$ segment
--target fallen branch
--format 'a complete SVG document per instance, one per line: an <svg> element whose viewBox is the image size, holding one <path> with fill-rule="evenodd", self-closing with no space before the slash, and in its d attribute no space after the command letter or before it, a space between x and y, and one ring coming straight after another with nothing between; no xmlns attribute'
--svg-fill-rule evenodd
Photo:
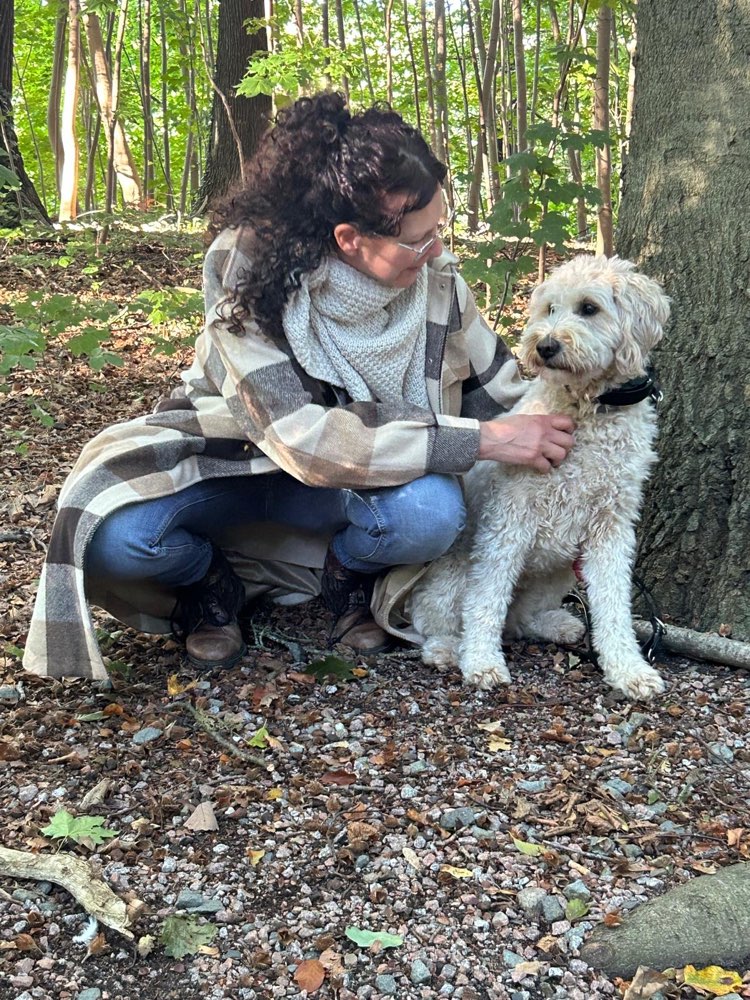
<svg viewBox="0 0 750 1000"><path fill-rule="evenodd" d="M0 846L0 877L4 876L52 882L65 888L91 916L131 940L135 937L128 928L130 924L126 903L114 894L105 883L95 875L89 863L85 860L69 853L49 854L35 854L30 852L13 850Z"/></svg>
<svg viewBox="0 0 750 1000"><path fill-rule="evenodd" d="M750 644L722 637L714 633L700 633L690 629L667 625L661 641L666 650L700 660L741 668L750 668ZM641 619L634 619L634 627L638 639L643 642L651 637L652 628L649 622Z"/></svg>

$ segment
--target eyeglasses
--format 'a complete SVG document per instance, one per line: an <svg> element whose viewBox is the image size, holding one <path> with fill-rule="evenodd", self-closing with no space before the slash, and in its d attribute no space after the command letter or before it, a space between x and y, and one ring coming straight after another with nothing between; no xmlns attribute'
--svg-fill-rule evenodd
<svg viewBox="0 0 750 1000"><path fill-rule="evenodd" d="M396 246L410 251L418 258L426 254L438 240L443 238L450 228L455 216L455 212L451 212L447 218L439 224L434 235L421 246L416 247L412 244L398 242Z"/></svg>

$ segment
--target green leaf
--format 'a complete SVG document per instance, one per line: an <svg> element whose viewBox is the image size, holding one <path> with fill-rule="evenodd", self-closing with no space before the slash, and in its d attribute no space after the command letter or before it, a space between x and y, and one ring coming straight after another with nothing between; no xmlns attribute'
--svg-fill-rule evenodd
<svg viewBox="0 0 750 1000"><path fill-rule="evenodd" d="M214 925L199 922L199 918L194 915L172 915L165 920L160 936L160 940L168 957L180 959L189 954L196 954L201 947L209 945L215 936L217 929Z"/></svg>
<svg viewBox="0 0 750 1000"><path fill-rule="evenodd" d="M265 748L268 744L268 739L269 731L265 725L258 729L252 737L247 741L249 746L260 748Z"/></svg>
<svg viewBox="0 0 750 1000"><path fill-rule="evenodd" d="M309 665L305 667L305 673L310 674L315 677L321 683L328 678L333 678L337 680L350 680L354 678L353 670L355 669L355 665L346 660L333 655L327 655L325 658L316 660Z"/></svg>
<svg viewBox="0 0 750 1000"><path fill-rule="evenodd" d="M573 898L567 902L565 910L565 916L568 921L572 922L582 918L589 912L589 908L585 902L577 898Z"/></svg>
<svg viewBox="0 0 750 1000"><path fill-rule="evenodd" d="M351 940L360 947L367 948L376 942L380 943L383 948L398 947L403 944L403 937L385 932L374 932L349 926L345 929L345 936Z"/></svg>
<svg viewBox="0 0 750 1000"><path fill-rule="evenodd" d="M51 821L41 832L45 836L57 839L70 839L79 844L89 841L95 845L99 845L107 839L118 835L118 831L111 830L104 827L105 818L98 816L87 816L75 817L65 809L56 812Z"/></svg>
<svg viewBox="0 0 750 1000"><path fill-rule="evenodd" d="M538 857L544 852L545 848L541 845L512 838L514 845L518 851L526 855L534 857Z"/></svg>
<svg viewBox="0 0 750 1000"><path fill-rule="evenodd" d="M96 711L94 712L80 714L75 716L76 721L85 722L98 721L107 717L105 712L101 711Z"/></svg>

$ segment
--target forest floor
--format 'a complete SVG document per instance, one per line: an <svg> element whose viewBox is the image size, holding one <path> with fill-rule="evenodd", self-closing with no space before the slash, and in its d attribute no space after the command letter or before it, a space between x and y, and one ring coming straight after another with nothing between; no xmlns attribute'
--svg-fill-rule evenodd
<svg viewBox="0 0 750 1000"><path fill-rule="evenodd" d="M3 847L50 854L62 849L88 858L115 894L144 902L132 942L104 927L88 943L75 940L88 921L66 891L46 881L0 881L0 1000L85 1000L297 997L528 1000L622 996L628 984L602 976L577 957L589 930L674 886L747 857L750 680L746 673L667 657L661 664L668 691L650 704L633 704L613 694L588 662L553 646L516 645L511 654L514 686L490 694L465 689L455 673L435 673L408 650L369 659L320 682L308 669L326 647L327 616L317 602L291 609L263 608L251 623L249 654L231 669L193 677L170 638L138 635L100 615L101 640L115 668L109 690L79 681L51 681L24 675L19 659L59 487L83 443L105 425L146 411L171 388L190 351L183 345L170 357L153 352L153 336L191 338L184 324L156 331L141 313L125 316L111 343L125 364L95 373L57 342L34 371L12 374L2 401L0 531L0 813ZM140 233L99 261L74 253L59 267L59 246L18 244L0 257L0 324L20 294L39 289L125 305L145 288L200 287L200 243L195 236L171 243ZM62 808L78 817L97 815L116 836L64 843L40 832ZM364 947L345 934L349 927L398 937ZM181 940L164 923L177 914ZM540 888L535 902L520 890Z"/></svg>

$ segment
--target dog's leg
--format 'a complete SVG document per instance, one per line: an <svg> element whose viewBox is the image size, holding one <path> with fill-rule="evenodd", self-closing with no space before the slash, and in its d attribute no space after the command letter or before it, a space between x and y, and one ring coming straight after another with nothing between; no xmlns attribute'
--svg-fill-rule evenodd
<svg viewBox="0 0 750 1000"><path fill-rule="evenodd" d="M635 547L635 532L631 525L611 524L596 532L584 549L582 565L584 580L586 584L592 620L592 638L605 679L610 685L621 690L631 698L646 699L664 691L664 682L658 673L642 656L633 628L630 596Z"/></svg>
<svg viewBox="0 0 750 1000"><path fill-rule="evenodd" d="M434 562L416 586L409 600L409 612L414 628L425 638L420 655L425 664L436 666L456 666L458 662L458 647L461 621L460 616L461 601L465 586L467 554L451 552Z"/></svg>
<svg viewBox="0 0 750 1000"><path fill-rule="evenodd" d="M581 619L560 607L563 599L575 584L575 576L571 566L557 569L551 566L548 572L524 575L508 616L507 635L512 638L526 637L567 644L574 644L580 641L585 633L585 624Z"/></svg>
<svg viewBox="0 0 750 1000"><path fill-rule="evenodd" d="M530 545L532 533L528 525L511 524L509 518L498 533L496 526L479 528L475 537L467 578L462 615L463 630L459 656L459 666L466 682L482 689L488 689L511 681L505 658L501 648L502 636L513 591L520 575L525 555Z"/></svg>

